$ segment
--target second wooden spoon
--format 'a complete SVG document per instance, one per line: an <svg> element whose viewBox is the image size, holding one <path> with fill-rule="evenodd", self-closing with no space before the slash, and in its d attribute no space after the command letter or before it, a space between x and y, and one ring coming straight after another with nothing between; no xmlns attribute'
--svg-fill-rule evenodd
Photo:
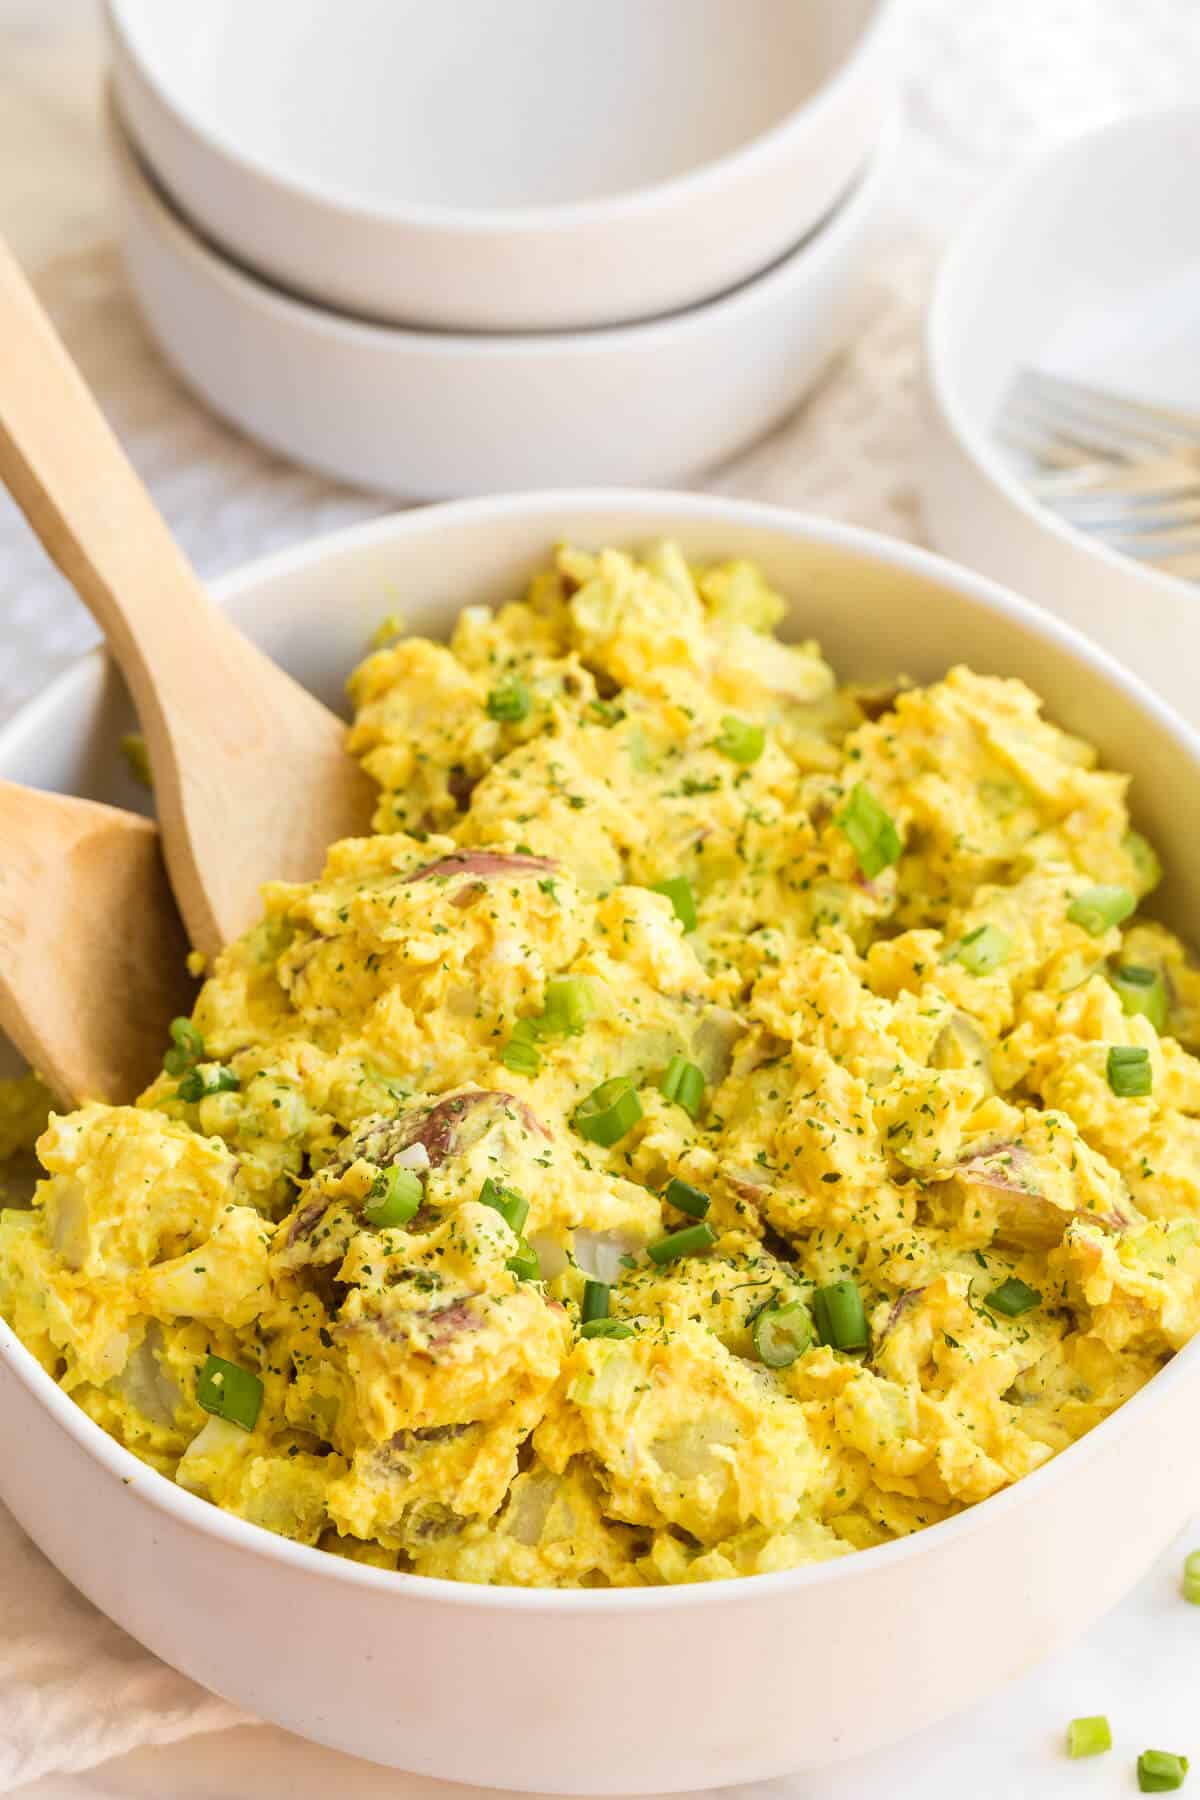
<svg viewBox="0 0 1200 1800"><path fill-rule="evenodd" d="M0 1026L60 1099L71 1106L87 1099L130 1102L160 1070L171 1018L191 1012L196 986L186 972L186 939L163 869L156 830L149 820L104 805L0 782Z"/></svg>
<svg viewBox="0 0 1200 1800"><path fill-rule="evenodd" d="M212 604L107 425L10 252L0 245L0 474L48 552L100 624L131 692L147 744L168 871L185 922L195 947L213 954L259 916L258 889L268 879L305 880L317 875L330 842L368 829L371 784L344 750L342 722L246 640Z"/></svg>

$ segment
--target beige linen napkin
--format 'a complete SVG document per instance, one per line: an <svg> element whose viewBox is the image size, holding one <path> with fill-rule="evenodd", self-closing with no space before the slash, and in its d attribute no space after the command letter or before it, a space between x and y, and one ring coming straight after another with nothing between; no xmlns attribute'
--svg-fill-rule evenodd
<svg viewBox="0 0 1200 1800"><path fill-rule="evenodd" d="M7 1512L0 1508L0 1794L8 1792L48 1772L76 1773L135 1747L166 1744L193 1733L215 1730L242 1722L241 1714L160 1662L91 1606L45 1559Z"/></svg>

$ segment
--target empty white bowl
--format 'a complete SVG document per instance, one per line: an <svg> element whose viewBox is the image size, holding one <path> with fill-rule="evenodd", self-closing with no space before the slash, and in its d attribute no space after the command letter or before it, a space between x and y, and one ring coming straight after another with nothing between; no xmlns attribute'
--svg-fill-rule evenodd
<svg viewBox="0 0 1200 1800"><path fill-rule="evenodd" d="M765 274L709 304L647 323L584 333L486 335L419 332L358 322L294 299L227 262L185 225L153 187L116 128L114 134L128 269L148 324L182 377L219 413L276 450L343 480L413 499L590 482L650 483L679 479L732 453L788 413L855 328L884 213L892 127L860 183L825 226Z"/></svg>
<svg viewBox="0 0 1200 1800"><path fill-rule="evenodd" d="M922 495L929 530L937 547L999 580L1010 583L1100 641L1194 720L1200 720L1194 661L1200 642L1200 589L1127 558L1063 523L1031 496L1016 459L994 436L995 419L1017 369L1029 363L1127 394L1200 412L1200 214L1194 173L1200 162L1200 106L1131 115L1074 138L1024 164L1000 188L953 245L941 267L926 325L924 358L929 421Z"/></svg>
<svg viewBox="0 0 1200 1800"><path fill-rule="evenodd" d="M571 329L639 319L704 300L764 268L806 234L838 201L875 147L895 90L895 32L886 28L892 0L503 0L505 4L387 0L215 0L186 9L151 0L107 0L114 78L121 111L150 167L187 218L248 267L325 305L392 323L460 330Z"/></svg>
<svg viewBox="0 0 1200 1800"><path fill-rule="evenodd" d="M165 1659L254 1714L326 1743L423 1774L542 1793L631 1794L736 1784L865 1752L971 1703L1081 1632L1133 1584L1194 1508L1200 1485L1200 1340L1084 1439L1001 1495L912 1537L815 1567L708 1585L643 1590L537 1591L460 1584L382 1571L297 1545L213 1507L135 1459L80 1410L0 1323L0 1496L40 1547L95 1602ZM463 605L511 599L558 541L639 545L674 536L693 558L753 557L791 602L790 636L816 636L843 676L872 683L902 668L924 682L958 660L1037 684L1059 724L1095 739L1113 766L1132 771L1134 815L1161 847L1172 884L1162 903L1180 929L1195 919L1200 886L1200 839L1178 794L1200 780L1200 742L1127 674L1043 612L914 547L789 512L693 495L536 494L409 512L274 556L221 583L219 594L240 626L303 682L334 703L380 617L401 595L410 630L444 638ZM98 652L77 664L0 732L0 774L122 802L131 796L117 744L131 717L110 665ZM992 1800L1007 1784L985 1766L972 1792Z"/></svg>

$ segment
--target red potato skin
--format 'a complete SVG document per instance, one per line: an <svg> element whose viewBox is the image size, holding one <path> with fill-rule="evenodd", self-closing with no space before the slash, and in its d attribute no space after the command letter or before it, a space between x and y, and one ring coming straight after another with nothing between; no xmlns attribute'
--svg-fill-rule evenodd
<svg viewBox="0 0 1200 1800"><path fill-rule="evenodd" d="M519 853L492 851L463 851L449 854L419 868L405 878L404 885L428 879L468 875L481 879L504 876L518 878L555 873L561 866L552 859Z"/></svg>

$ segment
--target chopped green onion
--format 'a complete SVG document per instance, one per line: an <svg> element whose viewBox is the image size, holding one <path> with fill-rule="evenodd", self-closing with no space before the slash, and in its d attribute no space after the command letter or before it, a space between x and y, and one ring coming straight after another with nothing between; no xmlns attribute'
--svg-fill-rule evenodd
<svg viewBox="0 0 1200 1800"><path fill-rule="evenodd" d="M580 1335L585 1338L625 1338L634 1335L633 1328L622 1320L608 1318L600 1318L588 1321L582 1325Z"/></svg>
<svg viewBox="0 0 1200 1800"><path fill-rule="evenodd" d="M119 746L132 779L145 789L152 791L154 785L148 751L144 737L139 733L128 733L121 737Z"/></svg>
<svg viewBox="0 0 1200 1800"><path fill-rule="evenodd" d="M1168 1011L1168 998L1165 980L1159 971L1142 965L1125 964L1117 966L1110 977L1111 983L1121 1002L1123 1012L1129 1016L1145 1016L1159 1034L1166 1030Z"/></svg>
<svg viewBox="0 0 1200 1800"><path fill-rule="evenodd" d="M654 885L651 891L665 896L670 900L676 916L686 933L694 931L699 921L693 888L686 877L678 876L669 878Z"/></svg>
<svg viewBox="0 0 1200 1800"><path fill-rule="evenodd" d="M478 1197L479 1203L489 1206L499 1213L515 1234L520 1236L528 1217L529 1201L518 1189L505 1186L488 1176L483 1182Z"/></svg>
<svg viewBox="0 0 1200 1800"><path fill-rule="evenodd" d="M1067 1729L1067 1754L1072 1758L1089 1757L1109 1751L1112 1747L1112 1735L1108 1719L1102 1715L1075 1718L1070 1722Z"/></svg>
<svg viewBox="0 0 1200 1800"><path fill-rule="evenodd" d="M1111 1046L1107 1053L1106 1072L1109 1088L1117 1097L1146 1097L1152 1093L1153 1075L1148 1049L1137 1046Z"/></svg>
<svg viewBox="0 0 1200 1800"><path fill-rule="evenodd" d="M233 1070L223 1067L191 1068L178 1083L177 1098L189 1103L195 1103L206 1097L223 1092L237 1091L240 1087L240 1079Z"/></svg>
<svg viewBox="0 0 1200 1800"><path fill-rule="evenodd" d="M487 695L486 709L490 718L497 722L514 723L524 721L531 709L531 697L528 687L519 677L511 676L492 689Z"/></svg>
<svg viewBox="0 0 1200 1800"><path fill-rule="evenodd" d="M540 1263L536 1253L524 1237L519 1239L516 1253L507 1259L505 1267L521 1280L537 1280L540 1276Z"/></svg>
<svg viewBox="0 0 1200 1800"><path fill-rule="evenodd" d="M1188 1757L1156 1750L1146 1750L1138 1757L1137 1772L1139 1790L1143 1792L1161 1792L1177 1790L1183 1786L1189 1765Z"/></svg>
<svg viewBox="0 0 1200 1800"><path fill-rule="evenodd" d="M603 1147L612 1147L642 1119L643 1111L634 1083L628 1077L615 1077L602 1083L581 1102L573 1116L574 1129L584 1138Z"/></svg>
<svg viewBox="0 0 1200 1800"><path fill-rule="evenodd" d="M1161 879L1162 870L1157 854L1146 838L1137 831L1128 831L1122 842L1122 848L1133 863L1144 894L1157 885Z"/></svg>
<svg viewBox="0 0 1200 1800"><path fill-rule="evenodd" d="M788 1367L811 1346L815 1335L811 1313L802 1302L797 1301L782 1305L771 1305L759 1312L752 1325L752 1339L760 1360L770 1368Z"/></svg>
<svg viewBox="0 0 1200 1800"><path fill-rule="evenodd" d="M1190 1552L1184 1561L1182 1590L1185 1600L1194 1605L1200 1605L1200 1550Z"/></svg>
<svg viewBox="0 0 1200 1800"><path fill-rule="evenodd" d="M851 844L863 875L870 880L898 861L903 848L902 840L893 820L867 785L860 781L852 789L844 805L834 816L834 823L840 828Z"/></svg>
<svg viewBox="0 0 1200 1800"><path fill-rule="evenodd" d="M734 762L744 765L754 764L761 756L766 744L766 734L763 727L732 715L725 715L721 721L721 729L714 746L719 752Z"/></svg>
<svg viewBox="0 0 1200 1800"><path fill-rule="evenodd" d="M519 1034L515 1029L509 1042L500 1053L500 1060L504 1066L514 1073L531 1076L537 1073L541 1065L541 1055L535 1046L524 1033Z"/></svg>
<svg viewBox="0 0 1200 1800"><path fill-rule="evenodd" d="M985 1304L992 1310L1008 1318L1016 1318L1040 1305L1042 1295L1017 1277L1009 1277L985 1297Z"/></svg>
<svg viewBox="0 0 1200 1800"><path fill-rule="evenodd" d="M413 1171L404 1167L394 1166L377 1178L363 1207L363 1216L370 1224L387 1229L405 1224L413 1218L422 1204L424 1189L419 1176Z"/></svg>
<svg viewBox="0 0 1200 1800"><path fill-rule="evenodd" d="M864 1304L858 1285L853 1279L845 1279L816 1289L812 1297L812 1312L818 1335L822 1343L844 1351L864 1349L868 1344L869 1336Z"/></svg>
<svg viewBox="0 0 1200 1800"><path fill-rule="evenodd" d="M190 1018L178 1017L170 1022L169 1033L173 1044L164 1057L164 1069L171 1075L178 1076L183 1074L205 1056L204 1039Z"/></svg>
<svg viewBox="0 0 1200 1800"><path fill-rule="evenodd" d="M581 1319L584 1324L607 1319L611 1289L610 1284L600 1281L589 1279L585 1283L581 1306Z"/></svg>
<svg viewBox="0 0 1200 1800"><path fill-rule="evenodd" d="M1121 923L1136 910L1136 898L1126 887L1111 885L1098 885L1084 890L1068 905L1067 918L1094 937Z"/></svg>
<svg viewBox="0 0 1200 1800"><path fill-rule="evenodd" d="M580 1035L596 1009L594 994L587 980L581 977L554 977L546 982L542 1016L538 1022L539 1031L552 1035Z"/></svg>
<svg viewBox="0 0 1200 1800"><path fill-rule="evenodd" d="M665 1191L665 1199L670 1205L695 1219L704 1219L711 1204L709 1196L694 1186L678 1178L672 1178Z"/></svg>
<svg viewBox="0 0 1200 1800"><path fill-rule="evenodd" d="M674 1055L661 1079L660 1088L665 1098L680 1105L692 1119L696 1118L702 1104L705 1082L702 1070L681 1055Z"/></svg>
<svg viewBox="0 0 1200 1800"><path fill-rule="evenodd" d="M981 976L992 971L1006 962L1012 951L1012 941L1008 933L988 922L970 932L961 939L954 953L955 958L974 975Z"/></svg>
<svg viewBox="0 0 1200 1800"><path fill-rule="evenodd" d="M206 1411L249 1432L254 1430L263 1400L263 1384L257 1375L231 1362L210 1354L197 1374L197 1402Z"/></svg>
<svg viewBox="0 0 1200 1800"><path fill-rule="evenodd" d="M656 1265L662 1266L680 1258L707 1250L716 1242L716 1232L706 1223L699 1223L662 1237L647 1246L647 1254Z"/></svg>

